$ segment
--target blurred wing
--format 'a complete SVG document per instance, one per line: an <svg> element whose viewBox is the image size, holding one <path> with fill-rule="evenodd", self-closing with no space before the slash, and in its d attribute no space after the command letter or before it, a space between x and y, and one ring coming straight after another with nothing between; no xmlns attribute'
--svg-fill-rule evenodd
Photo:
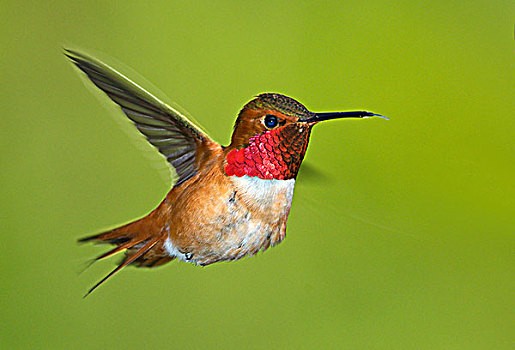
<svg viewBox="0 0 515 350"><path fill-rule="evenodd" d="M122 110L149 142L161 152L171 164L178 175L177 186L195 175L198 170L196 164L197 149L203 144L215 144L207 135L177 111L154 96L108 65L94 58L75 51L65 50L65 54L79 69L83 71L94 84L104 92L116 103L120 106ZM201 147L205 150L212 147Z"/></svg>

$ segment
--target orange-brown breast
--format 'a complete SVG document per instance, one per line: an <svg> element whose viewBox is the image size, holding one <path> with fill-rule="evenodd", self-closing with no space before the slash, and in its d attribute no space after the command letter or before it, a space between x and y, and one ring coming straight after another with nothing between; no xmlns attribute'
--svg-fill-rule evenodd
<svg viewBox="0 0 515 350"><path fill-rule="evenodd" d="M294 180L265 180L257 178L228 176L223 172L225 154L221 147L213 152L211 158L204 160L202 170L192 178L180 186L171 190L164 201L156 211L162 212L161 217L170 217L163 225L163 241L160 246L164 252L178 257L183 260L201 265L205 265L224 260L233 260L256 253L282 241L285 235L286 221L290 208L293 194Z"/></svg>

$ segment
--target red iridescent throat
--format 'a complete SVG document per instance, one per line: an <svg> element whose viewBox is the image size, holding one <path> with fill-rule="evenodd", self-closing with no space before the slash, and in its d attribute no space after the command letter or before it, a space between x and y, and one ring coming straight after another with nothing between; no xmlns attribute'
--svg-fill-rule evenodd
<svg viewBox="0 0 515 350"><path fill-rule="evenodd" d="M227 175L241 177L245 175L262 179L275 179L284 180L296 177L307 148L311 127L308 125L295 123L276 129L259 134L254 135L249 141L249 145L245 148L239 149L233 149L227 154L226 158L227 162L224 169Z"/></svg>

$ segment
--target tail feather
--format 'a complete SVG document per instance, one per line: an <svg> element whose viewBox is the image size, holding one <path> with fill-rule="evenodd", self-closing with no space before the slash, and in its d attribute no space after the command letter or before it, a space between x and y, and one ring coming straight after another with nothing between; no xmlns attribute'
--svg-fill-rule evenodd
<svg viewBox="0 0 515 350"><path fill-rule="evenodd" d="M148 256L150 252L147 252L147 254L143 255L133 262L133 264L137 267L144 267L151 268L159 266L171 261L172 260L176 258L166 255L168 256L154 256L148 257Z"/></svg>
<svg viewBox="0 0 515 350"><path fill-rule="evenodd" d="M90 236L85 237L78 240L79 243L85 243L89 242L104 243L120 245L132 240L137 239L139 235L131 229L131 226L135 226L135 224L138 224L140 220L115 229L98 234Z"/></svg>
<svg viewBox="0 0 515 350"><path fill-rule="evenodd" d="M121 237L108 239L104 239L101 237L107 233L101 233L103 234L99 234L82 238L78 240L78 243L85 243L95 241L96 243L117 244L122 244L132 239L128 237Z"/></svg>
<svg viewBox="0 0 515 350"><path fill-rule="evenodd" d="M107 252L100 255L95 258L95 261L97 261L111 256L117 253L126 249L132 248L137 243L130 241L127 242L122 244Z"/></svg>
<svg viewBox="0 0 515 350"><path fill-rule="evenodd" d="M84 296L84 298L90 294L103 283L117 272L137 259L142 256L154 247L159 241L161 237L155 237L150 240L143 246L134 254L126 259L112 271L106 276L97 283L91 288L88 291ZM119 247L117 247L110 252L116 251ZM110 255L112 254L107 254Z"/></svg>
<svg viewBox="0 0 515 350"><path fill-rule="evenodd" d="M163 234L158 226L152 224L152 213L146 217L113 230L79 239L79 243L90 242L104 244L113 244L117 246L100 255L95 258L90 265L96 261L110 257L120 252L125 251L125 257L118 267L96 284L86 293L85 297L87 296L109 278L124 267L133 263L138 267L153 267L161 265L173 259L164 251L163 244L159 244L164 238Z"/></svg>

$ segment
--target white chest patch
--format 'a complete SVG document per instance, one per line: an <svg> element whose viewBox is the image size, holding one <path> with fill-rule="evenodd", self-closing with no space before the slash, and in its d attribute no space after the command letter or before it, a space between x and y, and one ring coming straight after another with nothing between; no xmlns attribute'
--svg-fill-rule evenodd
<svg viewBox="0 0 515 350"><path fill-rule="evenodd" d="M286 201L291 204L295 183L295 179L284 180L268 179L261 179L257 177L253 177L245 176L241 177L233 176L231 179L243 197L250 201L259 203L265 206L276 201L277 197L286 193Z"/></svg>

